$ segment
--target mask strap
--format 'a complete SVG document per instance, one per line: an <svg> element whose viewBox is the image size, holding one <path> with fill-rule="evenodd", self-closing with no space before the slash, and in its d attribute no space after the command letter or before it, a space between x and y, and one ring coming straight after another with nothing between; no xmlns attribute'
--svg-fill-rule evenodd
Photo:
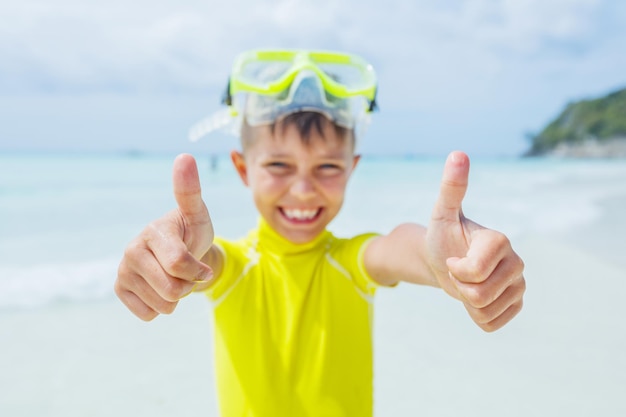
<svg viewBox="0 0 626 417"><path fill-rule="evenodd" d="M374 98L371 100L369 105L368 112L372 112L379 109L378 104L376 100L377 92L377 86L374 93Z"/></svg>
<svg viewBox="0 0 626 417"><path fill-rule="evenodd" d="M232 96L230 92L230 77L229 77L225 92L224 93L221 102L226 105L229 106L233 105L232 104Z"/></svg>

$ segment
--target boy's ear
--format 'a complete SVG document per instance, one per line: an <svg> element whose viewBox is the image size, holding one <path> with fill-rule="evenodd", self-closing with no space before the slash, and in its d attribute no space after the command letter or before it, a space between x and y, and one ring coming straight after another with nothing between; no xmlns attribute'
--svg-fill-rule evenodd
<svg viewBox="0 0 626 417"><path fill-rule="evenodd" d="M361 158L361 155L354 155L353 160L352 170L354 170L357 166Z"/></svg>
<svg viewBox="0 0 626 417"><path fill-rule="evenodd" d="M247 187L248 185L247 172L247 168L245 158L243 154L237 151L233 150L230 154L232 162L242 181Z"/></svg>

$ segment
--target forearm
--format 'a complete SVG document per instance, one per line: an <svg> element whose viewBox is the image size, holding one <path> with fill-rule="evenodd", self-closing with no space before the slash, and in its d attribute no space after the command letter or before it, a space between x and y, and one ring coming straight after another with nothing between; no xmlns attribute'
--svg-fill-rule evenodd
<svg viewBox="0 0 626 417"><path fill-rule="evenodd" d="M439 286L438 282L433 273L427 261L426 242L426 227L412 223L406 223L400 225L387 235L376 238L368 247L365 254L365 265L370 275L378 282L383 285L392 285L401 281L422 285Z"/></svg>

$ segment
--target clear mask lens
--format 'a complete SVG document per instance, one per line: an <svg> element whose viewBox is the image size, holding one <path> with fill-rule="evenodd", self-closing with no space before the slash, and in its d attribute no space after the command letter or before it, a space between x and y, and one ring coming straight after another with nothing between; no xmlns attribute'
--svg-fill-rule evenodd
<svg viewBox="0 0 626 417"><path fill-rule="evenodd" d="M365 106L352 107L360 100L356 99L335 97L325 91L320 79L311 71L301 71L296 77L288 90L274 95L269 95L249 93L241 96L242 101L236 100L234 104L238 111L244 114L248 123L253 126L273 123L277 119L296 112L305 111L313 111L321 113L339 125L350 129L354 128L354 122L357 111L364 112Z"/></svg>
<svg viewBox="0 0 626 417"><path fill-rule="evenodd" d="M225 103L229 104L229 108L215 113L194 125L190 131L190 139L194 141L211 132L219 130L239 135L242 121L244 117L249 125L256 126L273 123L280 118L293 113L304 111L313 111L323 114L339 126L355 130L358 136L363 133L370 120L370 113L375 107L376 78L372 67L360 58L352 55L329 52L283 51L269 50L243 53L237 60L231 76Z"/></svg>

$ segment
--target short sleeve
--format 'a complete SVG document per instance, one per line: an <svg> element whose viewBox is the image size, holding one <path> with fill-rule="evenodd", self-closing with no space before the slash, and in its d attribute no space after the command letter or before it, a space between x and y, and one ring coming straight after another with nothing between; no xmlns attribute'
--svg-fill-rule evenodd
<svg viewBox="0 0 626 417"><path fill-rule="evenodd" d="M331 255L350 275L354 283L360 291L368 295L374 295L377 289L380 285L372 278L365 268L364 259L364 253L371 241L379 235L372 232L358 235L350 239L337 239L334 246L331 250Z"/></svg>
<svg viewBox="0 0 626 417"><path fill-rule="evenodd" d="M223 296L241 273L245 262L242 255L241 243L237 242L233 242L216 236L213 243L222 253L223 257L223 265L221 274L217 278L214 284L204 291L205 295L213 302Z"/></svg>

